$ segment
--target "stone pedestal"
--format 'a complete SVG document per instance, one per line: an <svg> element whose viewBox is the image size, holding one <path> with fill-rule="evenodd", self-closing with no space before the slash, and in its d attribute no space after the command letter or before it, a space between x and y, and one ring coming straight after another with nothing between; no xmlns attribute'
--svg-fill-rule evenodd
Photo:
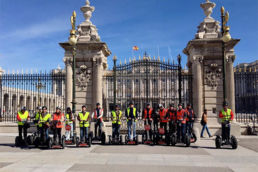
<svg viewBox="0 0 258 172"><path fill-rule="evenodd" d="M215 4L211 2L206 2L205 4L201 4L201 7L205 10L206 17L199 27L194 39L188 42L187 46L183 51L188 57L188 63L189 71L193 77L193 107L197 117L196 123L194 129L197 135L200 136L201 128L200 122L204 109L207 109L208 113L208 125L213 135L215 134L219 134L220 124L218 117L219 112L222 108L223 98L223 53L225 53L226 71L226 98L229 103L229 107L235 112L235 105L234 78L233 63L235 58L234 47L239 41L239 39L233 39L227 43L225 43L225 52L222 51L222 47L223 43L221 37L219 22L214 20L211 16L212 8L214 8ZM232 127L232 133L235 133L236 136L240 135L240 127ZM237 126L237 124L232 124L232 126Z"/></svg>
<svg viewBox="0 0 258 172"><path fill-rule="evenodd" d="M96 26L91 23L90 19L93 12L95 8L90 5L89 1L86 1L86 5L80 8L83 13L85 18L85 20L78 27L77 31L78 35L78 42L76 45L76 57L75 55L76 67L75 71L76 73L76 80L75 82L76 86L75 90L76 96L76 113L81 111L81 105L86 105L87 111L92 112L98 101L102 107L103 91L103 72L107 67L107 57L111 54L105 42L101 42L99 35L98 35ZM72 54L72 46L68 42L60 43L60 45L65 50L65 54L64 61L66 65L66 105L71 107L72 97L72 77L73 73L72 66L73 59Z"/></svg>

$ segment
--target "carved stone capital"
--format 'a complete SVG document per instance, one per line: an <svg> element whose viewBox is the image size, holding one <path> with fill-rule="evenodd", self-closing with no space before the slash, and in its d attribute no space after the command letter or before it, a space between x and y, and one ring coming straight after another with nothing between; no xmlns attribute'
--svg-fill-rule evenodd
<svg viewBox="0 0 258 172"><path fill-rule="evenodd" d="M192 59L194 64L199 63L203 63L203 61L204 57L202 56L193 56L193 58Z"/></svg>
<svg viewBox="0 0 258 172"><path fill-rule="evenodd" d="M236 56L234 55L228 55L230 56L226 56L226 62L229 63L234 63Z"/></svg>
<svg viewBox="0 0 258 172"><path fill-rule="evenodd" d="M80 91L85 91L87 88L89 80L90 82L91 70L85 65L81 65L77 73L77 80L76 85L82 90Z"/></svg>
<svg viewBox="0 0 258 172"><path fill-rule="evenodd" d="M72 57L64 57L63 60L65 64L65 65L70 66L72 65L73 61Z"/></svg>

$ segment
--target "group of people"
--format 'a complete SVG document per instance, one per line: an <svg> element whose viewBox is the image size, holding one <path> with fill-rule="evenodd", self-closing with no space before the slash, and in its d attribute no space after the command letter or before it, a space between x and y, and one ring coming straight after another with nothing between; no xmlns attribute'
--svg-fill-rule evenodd
<svg viewBox="0 0 258 172"><path fill-rule="evenodd" d="M145 125L148 124L154 130L150 130L150 136L152 136L153 132L157 131L159 127L164 129L166 133L177 133L177 139L184 139L185 134L192 131L195 118L195 114L190 104L184 109L182 104L178 104L177 108L171 103L167 109L161 104L157 107L152 108L149 103L148 103L142 112L142 116ZM60 144L63 124L70 127L70 130L66 130L65 136L68 141L73 136L74 126L74 117L71 108L67 107L65 116L61 111L61 107L56 107L56 112L51 115L51 114L47 112L47 106L38 107L37 112L34 117L34 121L38 132L44 132L47 139L49 136L49 128L52 128L54 136L54 144ZM78 113L77 120L79 121L80 133L81 142L88 138L90 124L90 120L95 121L95 137L100 137L101 132L104 124L103 119L103 109L98 102L90 117L90 112L87 112L86 105L82 106L81 112ZM128 137L131 141L136 139L136 123L139 117L139 113L132 102L131 102L125 112L125 116L127 120L128 133ZM22 138L22 131L24 135L24 140L26 144L28 121L30 117L29 113L24 106L17 114L19 137ZM112 127L112 137L114 138L120 134L120 128L122 123L123 113L120 109L119 105L115 105L115 109L111 111ZM224 126L232 121L234 116L232 110L228 108L228 104L224 101L223 108L219 115L222 123L222 137L225 138L230 135L230 129L226 131ZM207 126L207 110L204 110L202 117L202 122L203 128L201 134L201 138L203 135L203 131L206 129L210 138L211 136ZM133 137L131 137L131 133L133 130ZM59 142L57 143L57 136Z"/></svg>

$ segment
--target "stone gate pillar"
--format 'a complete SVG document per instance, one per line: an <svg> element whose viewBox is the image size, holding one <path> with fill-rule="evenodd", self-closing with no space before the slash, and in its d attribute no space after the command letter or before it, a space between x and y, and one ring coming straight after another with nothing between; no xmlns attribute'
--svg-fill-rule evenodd
<svg viewBox="0 0 258 172"><path fill-rule="evenodd" d="M103 97L103 77L104 71L107 67L107 58L111 53L106 44L100 40L97 30L96 26L92 24L90 20L92 13L95 9L93 6L90 6L90 2L87 0L85 6L81 7L81 11L83 12L85 19L77 28L78 40L76 47L76 70L75 68L76 76L76 86L75 90L76 96L76 114L80 111L82 105L86 105L88 111L92 112L97 102L101 103L102 107ZM73 60L72 55L72 46L68 42L60 43L60 45L65 51L65 55L64 60L66 67L66 105L71 107L72 97L72 77L73 73L72 68L72 64Z"/></svg>
<svg viewBox="0 0 258 172"><path fill-rule="evenodd" d="M235 112L235 106L234 77L233 64L235 57L234 47L239 41L239 39L231 39L229 42L225 43L225 52L223 52L222 47L222 35L220 31L220 23L211 17L212 11L216 4L207 0L206 3L201 4L201 8L202 7L206 16L203 22L198 26L198 30L196 34L194 39L188 42L187 46L183 51L188 57L188 63L189 71L193 77L193 107L196 114L198 118L197 118L194 129L198 137L200 136L200 131L202 127L200 124L201 116L203 112L204 108L206 108L208 112L208 124L211 131L213 135L218 133L220 126L218 118L219 113L222 108L223 98L223 68L222 64L223 60L223 53L225 53L226 61L226 96L229 103L231 109ZM238 131L233 129L233 133L236 135L240 135L240 130ZM234 133L235 130L238 133Z"/></svg>

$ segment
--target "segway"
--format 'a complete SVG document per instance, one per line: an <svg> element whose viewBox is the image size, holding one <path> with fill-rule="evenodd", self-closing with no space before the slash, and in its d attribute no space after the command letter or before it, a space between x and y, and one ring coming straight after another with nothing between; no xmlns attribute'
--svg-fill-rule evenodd
<svg viewBox="0 0 258 172"><path fill-rule="evenodd" d="M154 143L154 144L159 145L165 145L169 146L170 144L169 134L165 132L165 129L163 128L158 128L158 131L154 133L154 139L153 137Z"/></svg>
<svg viewBox="0 0 258 172"><path fill-rule="evenodd" d="M221 136L217 135L215 141L215 145L217 149L219 149L223 146L225 145L229 145L232 146L232 149L237 149L238 145L238 142L235 136L231 135L231 138L230 135L226 134L226 139L223 140ZM229 121L226 125L225 123L225 132L228 133L229 133L230 127L229 128L230 124Z"/></svg>
<svg viewBox="0 0 258 172"><path fill-rule="evenodd" d="M171 145L174 146L179 143L184 144L187 146L185 147L189 147L191 143L191 135L190 137L189 133L186 132L185 134L184 141L182 138L183 137L180 132L180 137L178 140L177 137L177 133L173 133L170 139L171 141ZM181 127L182 126L181 122L179 122L177 127Z"/></svg>
<svg viewBox="0 0 258 172"><path fill-rule="evenodd" d="M153 140L151 134L150 136L151 129L151 125L146 124L144 127L145 130L143 134L142 135L142 144L153 144Z"/></svg>
<svg viewBox="0 0 258 172"><path fill-rule="evenodd" d="M108 137L108 141L109 145L123 145L122 136L123 135L117 136L116 136L113 138L110 134Z"/></svg>
<svg viewBox="0 0 258 172"><path fill-rule="evenodd" d="M125 135L125 144L128 145L138 145L139 141L138 143L138 136L137 133L135 139L131 140L128 135Z"/></svg>
<svg viewBox="0 0 258 172"><path fill-rule="evenodd" d="M76 132L73 133L73 136L71 136L71 132L70 133L70 137L69 141L66 137L65 140L65 145L72 145L76 144ZM72 125L66 124L65 129L67 131L71 131L71 126ZM76 129L72 130L75 131L75 130Z"/></svg>
<svg viewBox="0 0 258 172"><path fill-rule="evenodd" d="M51 149L53 144L53 139L49 136L50 137L46 138L46 128L49 128L49 125L44 123L45 124L42 124L41 130L39 135L36 138L34 143L36 148L40 147L44 147L50 149Z"/></svg>
<svg viewBox="0 0 258 172"><path fill-rule="evenodd" d="M25 147L33 144L34 140L32 136L31 135L27 136L27 137L23 139L22 137L16 136L15 141L15 146L18 147L22 147L26 146ZM26 121L21 121L24 123L23 126L23 127L27 129L30 128L30 124Z"/></svg>
<svg viewBox="0 0 258 172"><path fill-rule="evenodd" d="M190 134L190 143L195 143L197 140L197 138L194 132L193 133L193 129L190 124L190 126L189 126L188 124L187 128L187 132L189 136Z"/></svg>
<svg viewBox="0 0 258 172"><path fill-rule="evenodd" d="M59 142L57 143L52 142L51 148L54 149L64 149L65 147L65 136L64 135L60 138L62 139L57 141ZM53 132L55 128L56 130L56 125L61 125L61 121L52 121L51 125L51 129Z"/></svg>
<svg viewBox="0 0 258 172"><path fill-rule="evenodd" d="M90 133L89 132L88 137L87 139L86 136L84 138L80 138L82 139L81 142L79 137L76 137L76 147L91 147L92 141L92 134ZM85 121L84 120L82 125L84 126L85 125Z"/></svg>
<svg viewBox="0 0 258 172"><path fill-rule="evenodd" d="M104 145L106 142L106 135L104 131L103 130L104 125L103 127L102 125L102 129L100 135L101 136L96 136L96 132L95 134L95 138L93 135L93 131L92 131L88 134L90 135L92 139L92 143L95 144L100 144ZM90 127L90 129L94 128L95 131L95 125L96 121L94 119L94 122L91 122Z"/></svg>

